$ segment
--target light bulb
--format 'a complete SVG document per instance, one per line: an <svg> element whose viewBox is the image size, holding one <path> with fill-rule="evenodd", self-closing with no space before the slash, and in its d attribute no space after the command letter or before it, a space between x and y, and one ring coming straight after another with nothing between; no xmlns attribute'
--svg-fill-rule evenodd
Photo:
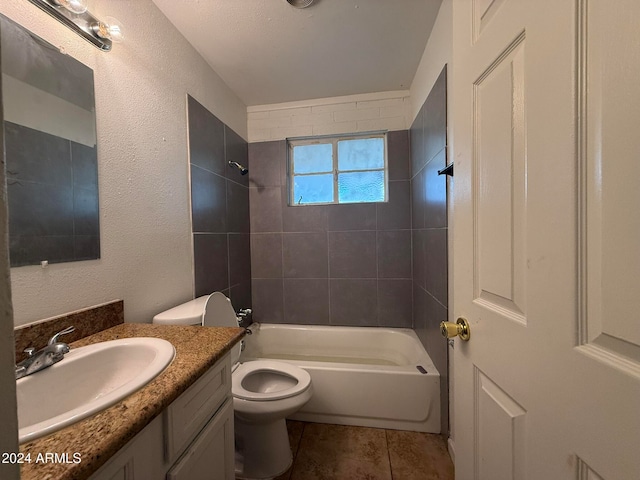
<svg viewBox="0 0 640 480"><path fill-rule="evenodd" d="M101 38L110 40L115 43L121 43L124 39L124 33L122 23L113 17L105 17L103 21L99 21L91 26L95 34Z"/></svg>
<svg viewBox="0 0 640 480"><path fill-rule="evenodd" d="M88 4L87 0L53 0L56 4L63 7L71 12L75 14L81 14L86 12L88 8Z"/></svg>

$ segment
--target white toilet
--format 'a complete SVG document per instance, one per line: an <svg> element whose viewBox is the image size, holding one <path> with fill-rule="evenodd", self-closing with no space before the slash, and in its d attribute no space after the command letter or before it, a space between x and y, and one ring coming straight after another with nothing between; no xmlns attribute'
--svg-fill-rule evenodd
<svg viewBox="0 0 640 480"><path fill-rule="evenodd" d="M291 466L292 458L285 418L298 410L312 397L311 376L304 370L288 363L273 361L251 361L239 364L241 345L237 344L231 351L232 371L232 389L235 418L236 470L236 478L249 479L270 479L283 473ZM238 323L234 310L229 299L221 293L216 292L208 296L203 296L156 315L153 320L153 324L178 325L195 325L237 327ZM244 341L250 341L250 337L246 337Z"/></svg>

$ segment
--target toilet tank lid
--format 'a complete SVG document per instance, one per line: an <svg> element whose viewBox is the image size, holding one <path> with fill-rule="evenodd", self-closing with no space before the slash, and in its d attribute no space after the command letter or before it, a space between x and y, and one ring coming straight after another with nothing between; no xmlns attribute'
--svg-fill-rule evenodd
<svg viewBox="0 0 640 480"><path fill-rule="evenodd" d="M205 295L172 308L158 314L153 317L153 324L176 325L201 325L203 320L203 315L209 295Z"/></svg>

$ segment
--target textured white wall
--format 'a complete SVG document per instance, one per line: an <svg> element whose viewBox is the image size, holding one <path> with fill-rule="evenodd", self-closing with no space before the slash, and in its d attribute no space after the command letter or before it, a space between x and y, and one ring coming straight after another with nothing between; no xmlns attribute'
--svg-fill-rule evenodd
<svg viewBox="0 0 640 480"><path fill-rule="evenodd" d="M11 270L15 326L119 298L124 299L126 322L149 322L156 313L193 296L192 253L190 223L186 112L186 94L190 94L243 137L247 138L246 107L176 30L150 0L92 0L90 10L99 18L109 15L117 18L124 24L126 39L109 53L101 52L29 2L1 2L0 12L94 69L96 99L100 201L101 260L56 264L44 269L37 267L19 267Z"/></svg>
<svg viewBox="0 0 640 480"><path fill-rule="evenodd" d="M445 64L451 65L453 57L453 0L443 0L435 23L410 88L411 112L409 126L413 122ZM447 84L450 93L452 70L449 66L447 73Z"/></svg>
<svg viewBox="0 0 640 480"><path fill-rule="evenodd" d="M392 91L344 96L248 107L248 128L249 142L271 141L294 137L364 132L382 130L396 131L408 129L411 123L411 107L408 91Z"/></svg>

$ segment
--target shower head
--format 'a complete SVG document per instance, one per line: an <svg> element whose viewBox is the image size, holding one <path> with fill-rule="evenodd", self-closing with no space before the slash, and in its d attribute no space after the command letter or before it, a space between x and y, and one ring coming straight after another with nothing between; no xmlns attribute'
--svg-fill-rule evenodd
<svg viewBox="0 0 640 480"><path fill-rule="evenodd" d="M248 169L237 162L233 161L228 161L228 165L231 167L234 167L240 170L241 175L245 175L248 173Z"/></svg>

